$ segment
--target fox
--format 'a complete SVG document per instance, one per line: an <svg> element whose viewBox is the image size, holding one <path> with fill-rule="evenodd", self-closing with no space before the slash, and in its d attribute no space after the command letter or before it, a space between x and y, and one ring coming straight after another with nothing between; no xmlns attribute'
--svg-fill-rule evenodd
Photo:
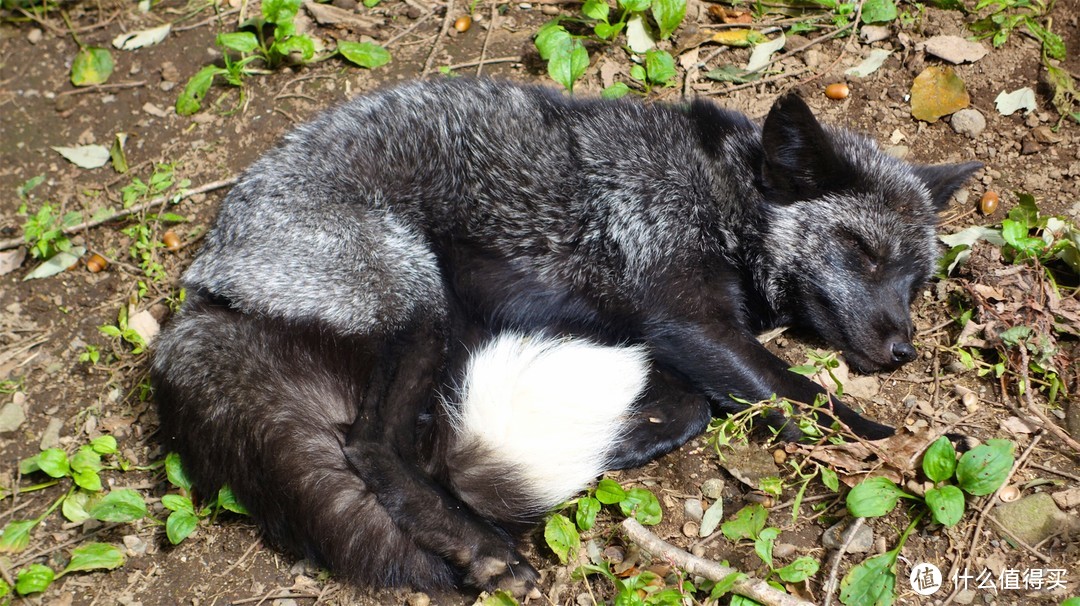
<svg viewBox="0 0 1080 606"><path fill-rule="evenodd" d="M852 367L865 373L893 369L916 358L910 305L936 268L938 213L982 164L921 165L896 159L863 134L823 125L797 93L778 97L762 123L703 99L665 104L568 96L547 87L496 80L458 78L410 83L359 96L301 125L247 169L223 201L205 242L182 277L187 299L156 340L151 372L163 446L178 453L200 496L229 486L271 543L359 584L430 589L461 587L535 595L538 572L518 549L518 540L550 510L579 492L606 471L640 466L701 435L712 418L773 397L811 405L818 424L840 426L865 439L883 439L894 430L862 416L769 351L755 336L780 324L799 327L839 349ZM774 412L766 421L784 440L802 435L793 420Z"/></svg>

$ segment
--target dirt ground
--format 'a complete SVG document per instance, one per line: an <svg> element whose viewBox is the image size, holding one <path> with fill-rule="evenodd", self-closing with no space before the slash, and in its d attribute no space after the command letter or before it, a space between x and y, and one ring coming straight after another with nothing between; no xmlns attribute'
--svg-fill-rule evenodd
<svg viewBox="0 0 1080 606"><path fill-rule="evenodd" d="M21 238L25 221L17 188L35 175L46 177L26 201L31 211L45 203L89 216L102 207L120 207L121 190L135 175L147 181L155 163L168 163L194 187L235 176L293 125L346 98L401 81L440 75L438 67L460 65L455 74L474 75L481 57L498 61L483 65L482 75L553 85L530 39L551 16L577 11L576 1L452 2L449 8L430 0L386 0L371 9L347 0L333 4L371 21L369 26L318 25L302 9L300 28L321 39L372 39L387 46L394 59L382 68L364 70L334 58L308 66L286 67L247 79L243 90L215 84L199 114L179 117L172 108L185 82L203 66L222 59L213 42L217 33L235 31L240 5L221 4L217 19L209 3L163 0L144 13L129 1L65 2L43 13L0 10L0 239ZM955 66L987 128L973 138L955 132L946 119L931 124L911 118L908 96L912 81L925 67L943 63L923 52L920 43L940 33L965 36L973 15L928 8L911 23L895 22L882 40L868 44L853 37L825 40L785 57L770 69L789 76L742 88L702 77L723 64L743 65L750 51L704 41L717 30L707 2L690 0L687 18L668 48L678 57L677 86L654 91L649 100L678 101L683 94L708 95L719 104L761 118L779 93L797 88L824 121L868 132L894 151L918 162L984 161L986 167L943 215L944 231L999 223L1023 191L1034 196L1041 212L1080 220L1080 127L1066 120L1058 130L1035 40L1018 32L979 61ZM182 241L178 250L152 249L166 276L152 282L129 252L134 239L121 230L140 223L136 216L80 230L72 240L89 251L80 264L51 278L23 281L36 262L28 259L0 279L0 405L17 402L26 419L0 437L0 486L28 486L41 479L17 478L18 461L52 445L72 450L103 433L116 437L123 457L142 469L106 472L109 488L135 487L163 520L161 498L169 489L159 466L165 453L155 438L156 414L143 389L149 357L100 332L125 305L165 322L180 277L227 188L217 188L168 207L189 220L171 227ZM88 535L126 548L128 561L115 571L65 575L44 594L15 600L38 604L381 604L472 604L475 594L418 595L407 591L348 588L309 564L264 547L252 523L232 514L205 522L179 546L169 545L163 527L145 519L131 524L70 523L54 513L35 530L27 551L0 556L0 570L8 579L31 561L62 569L71 547ZM1010 481L1024 496L1039 492L1075 495L1063 518L1077 522L1078 455L1024 411L1012 371L999 380L957 366L951 348L960 338L955 300L968 300L982 323L1029 305L1040 271L1013 269L992 246L980 245L969 268L929 286L914 308L921 358L891 375L857 380L868 415L915 431L904 440L948 430L980 438L1011 438L1027 456ZM1018 546L981 515L986 498L973 501L975 511L952 529L923 524L908 538L898 572L899 603L942 603L949 591L923 599L906 582L912 563L929 561L945 571L1065 569L1066 588L1050 594L1022 588L979 589L952 597L959 604L1056 604L1069 595L1080 595L1080 545L1065 533L1036 546ZM749 571L762 571L751 545L715 537L698 540L692 511L707 480L723 479L726 518L762 496L734 477L703 437L644 468L613 475L624 485L644 485L658 494L666 517L654 532L679 546ZM828 561L821 535L843 512L842 502L816 482L807 493L820 508L804 504L796 522L790 515L791 488L773 506L769 524L779 527L778 561L806 554ZM535 533L526 539L528 556L543 571L543 604L590 604L613 596L608 582L573 580ZM49 147L91 143L111 145L116 133L127 133L128 173L76 167ZM612 80L629 81L627 51L615 46L590 46L591 64L576 94L596 94ZM75 89L68 77L80 43L111 48L116 70L105 86ZM1057 359L1068 394L1049 407L1043 390L1032 398L1062 428L1077 390L1076 342L1063 334ZM1080 0L1058 0L1049 17L1066 44L1065 70L1080 75ZM0 525L42 514L64 489L55 487L0 499ZM872 48L894 50L881 69L866 78L847 78L851 93L845 100L829 100L822 91ZM132 51L112 50L114 36L175 21L171 34L157 45ZM604 552L628 559L638 557L615 530L618 519L604 512L599 530L588 535ZM1035 88L1038 108L1029 114L1001 115L994 107L999 92ZM899 512L871 523L875 551L890 549L910 518ZM801 365L812 343L786 333L772 342L780 354ZM826 565L812 583L792 588L811 601L822 600ZM1001 208L988 217L974 210L989 189L1001 194ZM104 272L91 273L85 263L92 252L112 261ZM463 33L447 25L472 9L473 26ZM788 36L789 51L812 41L817 33ZM160 242L167 226L149 220L149 241ZM965 408L956 385L978 394L976 406ZM89 345L101 351L97 365L79 360ZM771 462L773 447L759 441L750 447ZM848 554L838 574L866 556ZM1075 290L1060 286L1075 310ZM784 18L773 12L759 22Z"/></svg>

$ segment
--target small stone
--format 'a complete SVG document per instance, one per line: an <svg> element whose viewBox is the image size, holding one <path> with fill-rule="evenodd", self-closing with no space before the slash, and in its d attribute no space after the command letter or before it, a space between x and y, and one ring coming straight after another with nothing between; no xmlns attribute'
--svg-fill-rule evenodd
<svg viewBox="0 0 1080 606"><path fill-rule="evenodd" d="M682 531L684 535L688 537L697 537L699 530L699 525L694 522L686 522L682 527Z"/></svg>
<svg viewBox="0 0 1080 606"><path fill-rule="evenodd" d="M984 117L978 110L969 108L958 111L951 116L950 125L955 132L973 139L977 138L986 129L986 122Z"/></svg>
<svg viewBox="0 0 1080 606"><path fill-rule="evenodd" d="M1052 497L1046 493L1036 493L1010 503L1005 503L996 507L992 514L1010 536L1014 536L1029 545L1035 545L1053 534L1074 532L1080 525L1080 520L1066 514L1060 510Z"/></svg>
<svg viewBox="0 0 1080 606"><path fill-rule="evenodd" d="M625 552L621 547L612 545L605 548L602 553L605 560L617 565L625 560Z"/></svg>
<svg viewBox="0 0 1080 606"><path fill-rule="evenodd" d="M891 36L891 31L888 26L872 25L865 25L860 30L860 36L865 44L870 44L887 39Z"/></svg>
<svg viewBox="0 0 1080 606"><path fill-rule="evenodd" d="M715 478L711 478L704 481L701 487L702 495L708 499L717 500L722 498L725 485L724 479Z"/></svg>
<svg viewBox="0 0 1080 606"><path fill-rule="evenodd" d="M958 604L967 605L971 604L975 601L976 595L976 590L969 588L960 591L953 597L953 601Z"/></svg>
<svg viewBox="0 0 1080 606"><path fill-rule="evenodd" d="M137 535L124 535L122 539L127 551L127 555L130 557L138 557L146 554L148 546L147 542Z"/></svg>
<svg viewBox="0 0 1080 606"><path fill-rule="evenodd" d="M704 514L704 510L700 500L695 498L691 498L684 501L684 514L688 519L699 523L702 519Z"/></svg>
<svg viewBox="0 0 1080 606"><path fill-rule="evenodd" d="M1045 125L1040 125L1031 130L1031 136L1039 143L1049 145L1055 144L1061 142L1063 139L1061 135L1054 133L1050 127Z"/></svg>
<svg viewBox="0 0 1080 606"><path fill-rule="evenodd" d="M142 107L142 110L147 113L156 117L164 118L168 115L168 111L150 102L146 102Z"/></svg>
<svg viewBox="0 0 1080 606"><path fill-rule="evenodd" d="M694 544L691 549L691 553L697 557L704 557L706 550L704 546L700 544Z"/></svg>
<svg viewBox="0 0 1080 606"><path fill-rule="evenodd" d="M773 549L773 558L786 559L797 553L797 548L795 545L787 543L775 543Z"/></svg>
<svg viewBox="0 0 1080 606"><path fill-rule="evenodd" d="M57 418L51 418L45 430L42 435L39 446L43 450L60 446L60 431L63 426L63 421Z"/></svg>
<svg viewBox="0 0 1080 606"><path fill-rule="evenodd" d="M959 36L949 35L933 36L924 43L926 52L954 64L978 61L988 53L988 49L983 45L977 42L971 41Z"/></svg>
<svg viewBox="0 0 1080 606"><path fill-rule="evenodd" d="M431 602L431 598L426 593L420 592L412 593L407 596L406 601L407 606L429 606Z"/></svg>
<svg viewBox="0 0 1080 606"><path fill-rule="evenodd" d="M143 340L146 345L150 345L160 330L160 325L149 310L143 310L129 317L128 326L138 334Z"/></svg>
<svg viewBox="0 0 1080 606"><path fill-rule="evenodd" d="M422 14L422 12L419 8L410 6L406 11L406 17L411 20L415 20L419 18Z"/></svg>
<svg viewBox="0 0 1080 606"><path fill-rule="evenodd" d="M43 36L43 30L36 28L31 28L27 34L27 40L32 44L36 44L42 40Z"/></svg>
<svg viewBox="0 0 1080 606"><path fill-rule="evenodd" d="M1022 140L1020 154L1023 155L1031 155L1041 151L1042 147L1032 136L1025 136Z"/></svg>
<svg viewBox="0 0 1080 606"><path fill-rule="evenodd" d="M848 545L845 553L868 553L874 545L874 535L872 529L864 524L858 530ZM827 549L838 550L844 543L844 534L852 522L851 520L842 520L825 531L822 537L822 543Z"/></svg>
<svg viewBox="0 0 1080 606"><path fill-rule="evenodd" d="M179 82L180 74L178 69L173 62L167 61L162 64L160 70L161 77L163 81L174 82Z"/></svg>
<svg viewBox="0 0 1080 606"><path fill-rule="evenodd" d="M272 606L299 606L295 599L291 598L282 598L280 599L276 599L272 601Z"/></svg>
<svg viewBox="0 0 1080 606"><path fill-rule="evenodd" d="M12 401L0 408L0 433L15 431L26 421L26 414L24 406L25 398L25 394L16 391Z"/></svg>

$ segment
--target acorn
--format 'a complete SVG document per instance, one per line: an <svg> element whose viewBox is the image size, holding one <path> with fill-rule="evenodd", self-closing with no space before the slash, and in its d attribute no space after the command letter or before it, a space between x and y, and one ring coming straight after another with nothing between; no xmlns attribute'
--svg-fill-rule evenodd
<svg viewBox="0 0 1080 606"><path fill-rule="evenodd" d="M97 273L106 269L108 265L108 262L105 258L95 252L87 259L86 264L87 269L92 273Z"/></svg>
<svg viewBox="0 0 1080 606"><path fill-rule="evenodd" d="M992 190L984 193L981 198L979 207L980 211L983 215L992 215L998 208L1000 199L998 194Z"/></svg>
<svg viewBox="0 0 1080 606"><path fill-rule="evenodd" d="M471 16L467 15L462 15L455 20L454 25L455 30L460 33L463 33L469 30L472 24L472 20Z"/></svg>
<svg viewBox="0 0 1080 606"><path fill-rule="evenodd" d="M774 461L777 465L782 465L785 461L787 456L786 452L782 449L776 449L772 453Z"/></svg>
<svg viewBox="0 0 1080 606"><path fill-rule="evenodd" d="M850 94L850 90L847 84L842 82L839 82L828 85L825 89L825 94L829 99L839 100L847 98Z"/></svg>
<svg viewBox="0 0 1080 606"><path fill-rule="evenodd" d="M173 230L168 230L161 236L166 248L171 252L175 252L182 247L182 242L178 235Z"/></svg>

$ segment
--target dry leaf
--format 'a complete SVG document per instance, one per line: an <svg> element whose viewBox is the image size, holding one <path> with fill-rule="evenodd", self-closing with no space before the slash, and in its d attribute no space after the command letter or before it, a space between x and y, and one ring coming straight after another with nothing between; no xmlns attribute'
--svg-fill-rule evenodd
<svg viewBox="0 0 1080 606"><path fill-rule="evenodd" d="M970 106L970 97L962 80L949 66L930 66L916 77L911 88L911 115L917 119L929 122L935 122L942 117Z"/></svg>

